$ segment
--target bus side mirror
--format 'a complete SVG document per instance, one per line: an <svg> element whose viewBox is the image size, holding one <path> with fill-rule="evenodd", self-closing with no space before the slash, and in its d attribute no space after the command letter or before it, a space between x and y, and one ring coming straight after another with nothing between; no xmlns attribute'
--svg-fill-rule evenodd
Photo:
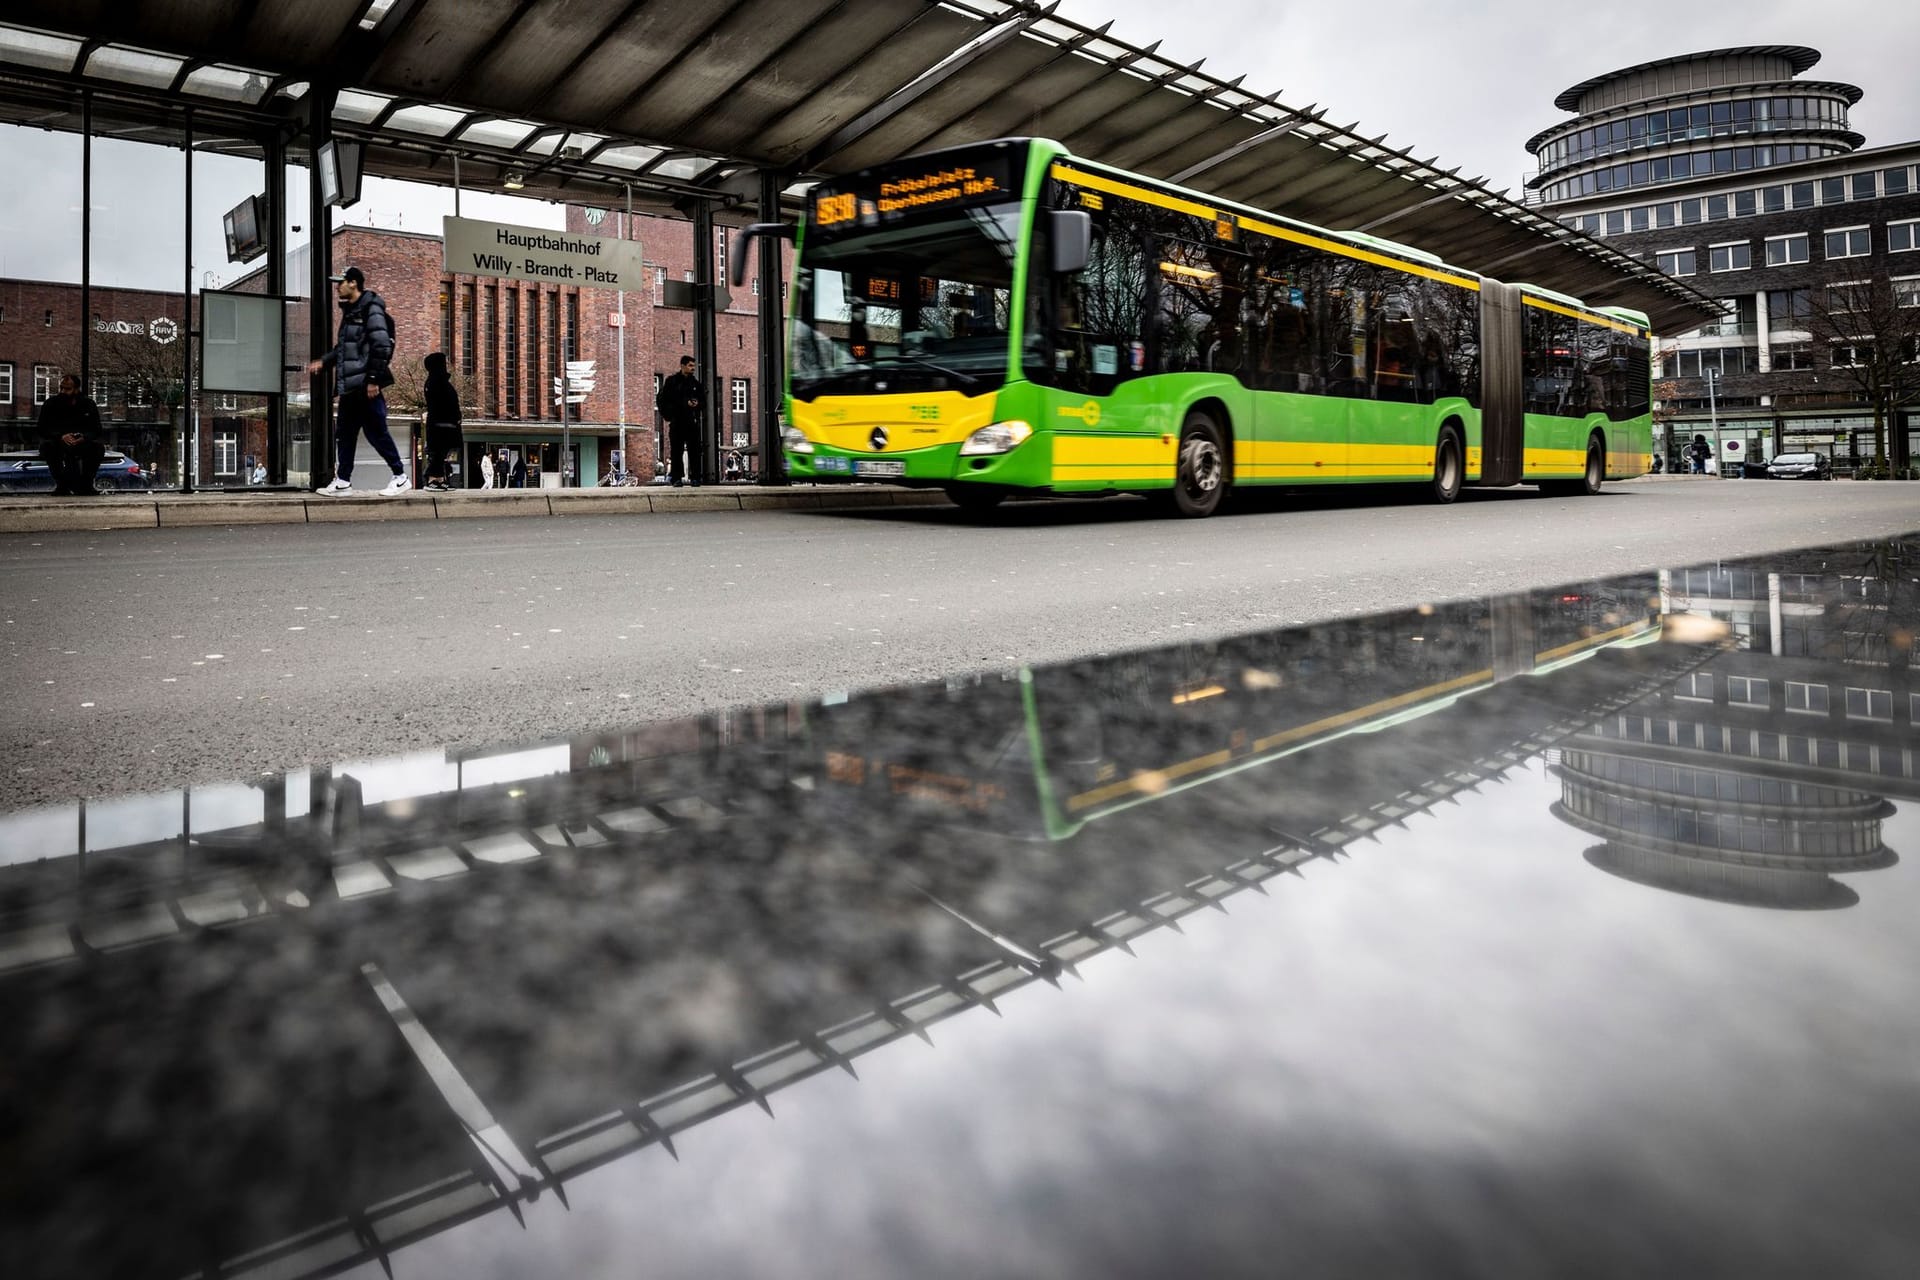
<svg viewBox="0 0 1920 1280"><path fill-rule="evenodd" d="M1090 262L1091 240L1091 217L1084 211L1050 211L1049 216L1049 231L1051 251L1051 270L1057 274L1073 274L1084 270Z"/></svg>
<svg viewBox="0 0 1920 1280"><path fill-rule="evenodd" d="M796 227L787 223L757 223L744 228L736 241L731 266L732 286L737 289L745 284L751 261L749 250L754 241L761 236L773 236L791 242L796 239Z"/></svg>

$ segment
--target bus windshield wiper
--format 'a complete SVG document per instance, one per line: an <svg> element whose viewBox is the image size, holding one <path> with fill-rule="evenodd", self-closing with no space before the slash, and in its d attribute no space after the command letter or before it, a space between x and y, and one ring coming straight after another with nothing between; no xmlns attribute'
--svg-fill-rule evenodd
<svg viewBox="0 0 1920 1280"><path fill-rule="evenodd" d="M978 385L980 381L978 377L936 362L930 357L922 353L904 352L890 353L882 358L892 360L907 360L915 362L934 371L951 377L969 386Z"/></svg>

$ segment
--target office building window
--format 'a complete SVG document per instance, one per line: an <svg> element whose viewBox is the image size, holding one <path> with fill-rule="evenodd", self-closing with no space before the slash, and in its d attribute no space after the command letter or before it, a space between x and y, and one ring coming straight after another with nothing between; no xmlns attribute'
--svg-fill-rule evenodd
<svg viewBox="0 0 1920 1280"><path fill-rule="evenodd" d="M1727 679L1728 702L1733 705L1766 708L1769 703L1769 689L1767 679L1729 675Z"/></svg>
<svg viewBox="0 0 1920 1280"><path fill-rule="evenodd" d="M1697 253L1692 249L1657 251L1656 260L1659 270L1671 276L1690 276L1695 274L1697 269Z"/></svg>
<svg viewBox="0 0 1920 1280"><path fill-rule="evenodd" d="M1709 245L1710 271L1715 273L1749 269L1751 265L1751 244L1747 241Z"/></svg>
<svg viewBox="0 0 1920 1280"><path fill-rule="evenodd" d="M1890 223L1887 228L1888 248L1889 253L1910 252L1920 248L1920 219L1911 219Z"/></svg>
<svg viewBox="0 0 1920 1280"><path fill-rule="evenodd" d="M1905 277L1893 277L1890 281L1894 303L1899 307L1905 308L1920 307L1920 276L1909 276Z"/></svg>
<svg viewBox="0 0 1920 1280"><path fill-rule="evenodd" d="M1865 256L1870 253L1870 228L1862 226L1826 231L1825 236L1825 256L1828 260Z"/></svg>
<svg viewBox="0 0 1920 1280"><path fill-rule="evenodd" d="M1810 245L1808 233L1796 234L1766 238L1766 265L1770 267L1808 263L1810 256Z"/></svg>
<svg viewBox="0 0 1920 1280"><path fill-rule="evenodd" d="M748 412L749 404L749 379L734 378L730 383L731 407L734 414L743 415Z"/></svg>
<svg viewBox="0 0 1920 1280"><path fill-rule="evenodd" d="M1775 345L1772 349L1770 368L1775 372L1795 372L1812 370L1814 366L1811 348L1803 343L1791 345Z"/></svg>
<svg viewBox="0 0 1920 1280"><path fill-rule="evenodd" d="M1908 194L1910 189L1907 168L1901 167L1884 171L1881 175L1883 195L1890 197Z"/></svg>
<svg viewBox="0 0 1920 1280"><path fill-rule="evenodd" d="M1845 202L1845 177L1824 178L1819 181L1820 201L1821 205L1831 205Z"/></svg>
<svg viewBox="0 0 1920 1280"><path fill-rule="evenodd" d="M666 277L666 272L664 268L656 267L653 272L653 282L652 297L653 305L660 306L664 304L664 285Z"/></svg>
<svg viewBox="0 0 1920 1280"><path fill-rule="evenodd" d="M1847 718L1852 719L1870 720L1887 722L1892 720L1892 695L1890 690L1869 689L1848 687L1845 692Z"/></svg>
<svg viewBox="0 0 1920 1280"><path fill-rule="evenodd" d="M61 367L36 363L33 367L33 404L42 405L56 393L61 374Z"/></svg>
<svg viewBox="0 0 1920 1280"><path fill-rule="evenodd" d="M216 476L232 476L238 473L238 437L237 432L230 430L215 431L213 443L214 472Z"/></svg>
<svg viewBox="0 0 1920 1280"><path fill-rule="evenodd" d="M1697 671L1688 674L1684 682L1684 691L1675 695L1682 698L1709 701L1713 698L1715 677L1711 672Z"/></svg>
<svg viewBox="0 0 1920 1280"><path fill-rule="evenodd" d="M1865 367L1871 363L1872 355L1871 343L1864 339L1858 339L1830 344L1830 360L1832 368L1854 368Z"/></svg>
<svg viewBox="0 0 1920 1280"><path fill-rule="evenodd" d="M1784 704L1787 711L1817 714L1826 714L1829 709L1829 687L1823 684L1788 681L1785 685Z"/></svg>
<svg viewBox="0 0 1920 1280"><path fill-rule="evenodd" d="M10 405L14 398L14 365L10 362L0 362L0 406Z"/></svg>

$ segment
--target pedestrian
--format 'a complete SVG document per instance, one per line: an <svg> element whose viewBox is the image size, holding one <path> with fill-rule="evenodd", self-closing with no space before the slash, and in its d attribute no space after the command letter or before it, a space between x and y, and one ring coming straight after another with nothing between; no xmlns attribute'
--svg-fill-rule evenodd
<svg viewBox="0 0 1920 1280"><path fill-rule="evenodd" d="M1692 474L1707 474L1707 463L1712 451L1704 435L1696 434L1689 448Z"/></svg>
<svg viewBox="0 0 1920 1280"><path fill-rule="evenodd" d="M701 438L701 421L704 396L701 382L696 376L696 361L691 355L680 358L678 373L665 379L657 398L656 408L669 427L669 482L676 487L681 486L683 473L689 478L692 487L700 487L704 476L703 444Z"/></svg>
<svg viewBox="0 0 1920 1280"><path fill-rule="evenodd" d="M528 470L524 452L515 452L512 457L512 487L518 489L524 489L527 485Z"/></svg>
<svg viewBox="0 0 1920 1280"><path fill-rule="evenodd" d="M336 368L336 393L338 397L336 478L316 491L333 497L350 492L358 438L361 431L392 470L392 479L381 496L397 496L412 488L388 428L384 388L394 381L390 370L395 344L392 324L380 294L366 289L364 273L355 266L334 278L341 315L336 344L325 356L307 365L310 374L326 368Z"/></svg>
<svg viewBox="0 0 1920 1280"><path fill-rule="evenodd" d="M447 359L443 352L432 352L423 361L428 374L424 386L425 400L426 444L428 457L426 487L438 491L445 491L453 487L447 482L448 456L461 448L461 409L458 396L447 370Z"/></svg>
<svg viewBox="0 0 1920 1280"><path fill-rule="evenodd" d="M98 404L81 392L78 378L71 374L61 377L58 394L47 399L40 412L38 426L42 439L38 456L48 464L54 483L54 496L94 496L96 477L107 451L98 438L103 429Z"/></svg>
<svg viewBox="0 0 1920 1280"><path fill-rule="evenodd" d="M480 488L489 490L495 487L495 468L491 452L483 449L480 455L479 468L481 479Z"/></svg>

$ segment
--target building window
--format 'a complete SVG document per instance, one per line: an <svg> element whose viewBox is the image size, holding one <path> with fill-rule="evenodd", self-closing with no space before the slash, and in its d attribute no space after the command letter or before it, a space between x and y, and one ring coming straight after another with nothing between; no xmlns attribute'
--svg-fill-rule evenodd
<svg viewBox="0 0 1920 1280"><path fill-rule="evenodd" d="M1810 371L1814 368L1811 348L1803 343L1792 345L1777 345L1772 348L1771 359L1771 369L1775 372L1791 372Z"/></svg>
<svg viewBox="0 0 1920 1280"><path fill-rule="evenodd" d="M1679 692L1675 696L1686 699L1711 701L1714 693L1715 676L1711 672L1698 671L1687 674L1683 692Z"/></svg>
<svg viewBox="0 0 1920 1280"><path fill-rule="evenodd" d="M652 295L653 305L660 306L664 304L664 286L666 278L666 272L664 268L655 267L653 274L653 284Z"/></svg>
<svg viewBox="0 0 1920 1280"><path fill-rule="evenodd" d="M502 295L502 323L505 348L503 355L506 413L518 415L520 409L521 380L520 375L520 321L519 308L520 290L508 285Z"/></svg>
<svg viewBox="0 0 1920 1280"><path fill-rule="evenodd" d="M580 296L577 291L567 296L566 360L578 361L582 358L579 336L580 322Z"/></svg>
<svg viewBox="0 0 1920 1280"><path fill-rule="evenodd" d="M1847 718L1890 722L1892 718L1892 695L1890 690L1869 689L1848 687L1845 692Z"/></svg>
<svg viewBox="0 0 1920 1280"><path fill-rule="evenodd" d="M61 367L36 363L33 367L33 404L42 405L55 394L61 377Z"/></svg>
<svg viewBox="0 0 1920 1280"><path fill-rule="evenodd" d="M459 368L464 375L471 377L476 373L476 365L478 341L477 322L477 293L475 284L466 284L461 287L461 347Z"/></svg>
<svg viewBox="0 0 1920 1280"><path fill-rule="evenodd" d="M1807 263L1810 259L1810 242L1808 234L1800 233L1791 235L1768 237L1766 241L1766 265L1770 267Z"/></svg>
<svg viewBox="0 0 1920 1280"><path fill-rule="evenodd" d="M1892 277L1890 283L1895 305L1903 308L1920 307L1920 276Z"/></svg>
<svg viewBox="0 0 1920 1280"><path fill-rule="evenodd" d="M213 446L214 472L216 476L232 476L238 473L238 433L231 430L221 430L214 433Z"/></svg>
<svg viewBox="0 0 1920 1280"><path fill-rule="evenodd" d="M1825 257L1830 260L1865 256L1870 253L1870 228L1862 226L1826 231L1825 236Z"/></svg>
<svg viewBox="0 0 1920 1280"><path fill-rule="evenodd" d="M153 404L152 385L147 379L139 377L128 377L126 384L126 402L129 407L149 407Z"/></svg>
<svg viewBox="0 0 1920 1280"><path fill-rule="evenodd" d="M1832 205L1845 202L1845 179L1841 177L1824 178L1819 181L1820 201L1821 205Z"/></svg>
<svg viewBox="0 0 1920 1280"><path fill-rule="evenodd" d="M1697 269L1697 253L1692 249L1657 251L1656 262L1659 269L1670 276L1693 276Z"/></svg>
<svg viewBox="0 0 1920 1280"><path fill-rule="evenodd" d="M1920 248L1920 219L1911 219L1897 222L1889 223L1887 228L1888 248L1889 253L1910 252Z"/></svg>
<svg viewBox="0 0 1920 1280"><path fill-rule="evenodd" d="M1829 710L1829 687L1823 684L1787 681L1785 685L1784 706L1787 711L1815 714L1826 714Z"/></svg>
<svg viewBox="0 0 1920 1280"><path fill-rule="evenodd" d="M482 315L480 330L484 357L481 362L483 378L479 409L483 416L492 416L498 412L499 368L498 298L500 290L498 284L489 284L481 291Z"/></svg>
<svg viewBox="0 0 1920 1280"><path fill-rule="evenodd" d="M1870 341L1863 339L1849 340L1830 344L1831 368L1855 368L1864 367L1871 363L1872 355L1872 347Z"/></svg>
<svg viewBox="0 0 1920 1280"><path fill-rule="evenodd" d="M1904 195L1909 192L1908 172L1905 166L1884 171L1881 175L1883 195L1890 197Z"/></svg>
<svg viewBox="0 0 1920 1280"><path fill-rule="evenodd" d="M748 413L749 401L749 379L734 378L730 383L731 406L733 414L742 415Z"/></svg>
<svg viewBox="0 0 1920 1280"><path fill-rule="evenodd" d="M1716 273L1750 269L1751 265L1751 246L1749 241L1723 243L1709 246L1710 260L1710 271Z"/></svg>
<svg viewBox="0 0 1920 1280"><path fill-rule="evenodd" d="M716 268L715 275L716 279L724 280L726 276L727 262L727 250L726 231L718 227L715 231L715 262Z"/></svg>
<svg viewBox="0 0 1920 1280"><path fill-rule="evenodd" d="M757 274L751 279L751 296L758 297L760 293L760 280Z"/></svg>
<svg viewBox="0 0 1920 1280"><path fill-rule="evenodd" d="M1727 679L1728 702L1733 705L1766 708L1769 704L1769 692L1767 679L1729 675Z"/></svg>
<svg viewBox="0 0 1920 1280"><path fill-rule="evenodd" d="M94 375L90 382L89 395L104 414L108 412L110 405L111 384L109 378L103 375Z"/></svg>
<svg viewBox="0 0 1920 1280"><path fill-rule="evenodd" d="M237 393L231 392L221 392L216 395L216 409L223 411L237 411Z"/></svg>
<svg viewBox="0 0 1920 1280"><path fill-rule="evenodd" d="M0 362L0 406L10 405L14 398L14 365L10 362Z"/></svg>
<svg viewBox="0 0 1920 1280"><path fill-rule="evenodd" d="M443 282L440 294L440 351L451 359L454 341L453 310L452 296L453 285L451 281Z"/></svg>

